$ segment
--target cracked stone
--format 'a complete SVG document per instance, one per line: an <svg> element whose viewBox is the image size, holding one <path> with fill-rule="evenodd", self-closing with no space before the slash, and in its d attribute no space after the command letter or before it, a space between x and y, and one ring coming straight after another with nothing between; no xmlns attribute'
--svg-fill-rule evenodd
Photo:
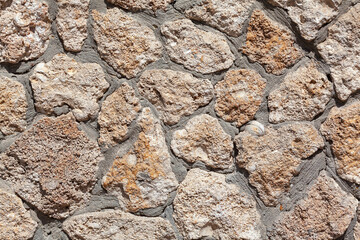
<svg viewBox="0 0 360 240"><path fill-rule="evenodd" d="M157 10L165 10L168 5L174 1L174 0L125 0L106 0L109 2L122 8L133 11L151 10L154 12Z"/></svg>

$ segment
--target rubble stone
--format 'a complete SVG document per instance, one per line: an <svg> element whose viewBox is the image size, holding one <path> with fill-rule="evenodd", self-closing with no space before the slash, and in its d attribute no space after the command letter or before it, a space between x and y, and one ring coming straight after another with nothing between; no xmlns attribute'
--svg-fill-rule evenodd
<svg viewBox="0 0 360 240"><path fill-rule="evenodd" d="M175 0L106 0L109 2L122 8L133 11L140 11L148 9L153 11L160 10L160 9L165 10L168 5Z"/></svg>

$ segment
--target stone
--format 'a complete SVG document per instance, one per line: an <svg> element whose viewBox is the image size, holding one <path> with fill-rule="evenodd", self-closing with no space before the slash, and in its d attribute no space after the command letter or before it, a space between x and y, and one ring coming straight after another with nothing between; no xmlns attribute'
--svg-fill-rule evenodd
<svg viewBox="0 0 360 240"><path fill-rule="evenodd" d="M276 206L281 195L288 192L290 188L290 182L294 176L298 175L299 171L298 167L302 161L301 160L310 157L319 149L324 148L324 141L315 128L309 123L292 123L281 127L277 129L270 127L265 127L265 134L262 136L257 136L246 131L240 133L235 139L235 143L238 150L237 163L239 167L247 170L249 174L249 181L251 185L255 187L261 199L266 206Z"/></svg>
<svg viewBox="0 0 360 240"><path fill-rule="evenodd" d="M136 216L132 214L123 212L120 210L107 210L103 212L97 212L87 213L71 217L63 223L63 230L69 235L72 240L100 240L98 239L107 240L122 240L120 239L135 240L145 239L152 240L176 240L175 234L170 223L166 220L160 217L146 217Z"/></svg>
<svg viewBox="0 0 360 240"><path fill-rule="evenodd" d="M360 209L358 204L357 215L357 221L355 225L353 230L353 234L354 240L360 240Z"/></svg>
<svg viewBox="0 0 360 240"><path fill-rule="evenodd" d="M89 6L90 0L57 0L58 10L56 20L57 30L61 39L63 40L64 48L68 51L78 52L82 50L81 49L87 36L87 21L89 14Z"/></svg>
<svg viewBox="0 0 360 240"><path fill-rule="evenodd" d="M48 5L42 1L34 0L12 0L11 5L8 7L1 10L0 19L0 62L17 63L23 61L35 59L39 57L44 53L48 46L51 29L51 22L49 18ZM4 6L8 3L7 1L3 2Z"/></svg>
<svg viewBox="0 0 360 240"><path fill-rule="evenodd" d="M139 99L136 97L134 89L127 84L128 83L123 83L116 91L106 98L102 104L102 108L98 118L98 123L100 127L100 133L99 144L104 145L107 147L113 147L118 143L124 140L128 132L128 127L137 116L139 111L141 110L141 105Z"/></svg>
<svg viewBox="0 0 360 240"><path fill-rule="evenodd" d="M165 39L165 46L171 60L177 63L184 65L185 68L205 74L217 72L228 68L232 65L235 58L230 49L225 37L217 33L202 30L198 28L189 19L174 20L176 21L165 22L161 27L161 32Z"/></svg>
<svg viewBox="0 0 360 240"><path fill-rule="evenodd" d="M359 163L360 155L359 147L360 139L360 101L356 101L350 105L338 108L334 106L331 110L326 121L322 124L320 129L325 138L330 141L333 154L334 154L337 172L340 177L350 182L360 184L360 161Z"/></svg>
<svg viewBox="0 0 360 240"><path fill-rule="evenodd" d="M101 13L95 10L92 11L94 36L100 56L111 66L117 71L128 78L133 78L149 64L156 61L162 57L162 44L156 37L152 29L142 24L128 15L123 11L117 8L111 8L105 13Z"/></svg>
<svg viewBox="0 0 360 240"><path fill-rule="evenodd" d="M341 101L346 101L351 94L357 92L360 88L360 70L358 67L360 63L360 43L358 40L360 37L360 3L350 8L350 10L339 18L328 30L328 35L326 40L317 46L321 56L330 67L331 76L333 80L337 96Z"/></svg>
<svg viewBox="0 0 360 240"><path fill-rule="evenodd" d="M176 124L180 120L182 116L188 116L195 112L199 107L207 105L212 99L214 94L213 91L213 87L210 81L206 79L199 79L194 77L189 73L164 69L156 69L154 70L146 70L141 76L137 85L139 90L139 93L151 102L155 106L159 113L161 118L166 124L171 125Z"/></svg>
<svg viewBox="0 0 360 240"><path fill-rule="evenodd" d="M10 3L10 0L0 0L0 10L10 5L11 1Z"/></svg>
<svg viewBox="0 0 360 240"><path fill-rule="evenodd" d="M231 70L227 72L223 80L219 82L215 85L216 101L215 106L215 110L218 115L226 121L233 122L239 127L245 123L253 119L261 104L265 90L266 84L266 80L261 77L256 71L248 69L238 69L234 70Z"/></svg>
<svg viewBox="0 0 360 240"><path fill-rule="evenodd" d="M78 209L85 206L90 197L90 193L96 181L96 174L98 167L98 163L104 159L96 142L89 139L86 134L78 129L78 125L71 113L55 118L45 117L39 120L30 128L25 131L5 152L0 155L0 177L10 183L17 195L34 206L43 213L53 218L59 219L65 218Z"/></svg>
<svg viewBox="0 0 360 240"><path fill-rule="evenodd" d="M0 132L4 135L10 135L15 133L24 131L27 125L26 118L26 113L28 108L28 104L26 98L26 91L23 85L20 83L7 77L0 75Z"/></svg>
<svg viewBox="0 0 360 240"><path fill-rule="evenodd" d="M174 191L178 184L171 167L171 158L165 140L165 136L160 124L160 120L154 117L150 108L144 108L141 113L137 121L141 130L136 141L131 149L123 157L116 157L112 165L107 173L104 177L102 183L103 187L111 194L117 196L121 204L125 206L128 212L136 212L139 210L163 206L166 202L170 193Z"/></svg>
<svg viewBox="0 0 360 240"><path fill-rule="evenodd" d="M174 1L174 0L125 0L106 0L109 2L115 5L128 10L135 11L151 10L154 12L158 10L165 10L168 5Z"/></svg>
<svg viewBox="0 0 360 240"><path fill-rule="evenodd" d="M322 171L308 192L306 197L298 202L291 211L282 213L279 220L275 224L273 231L268 234L271 240L290 239L337 239L343 235L348 227L356 212L358 201L355 197L341 189L339 185L324 171Z"/></svg>
<svg viewBox="0 0 360 240"><path fill-rule="evenodd" d="M295 71L287 74L280 86L269 94L268 101L268 106L270 110L269 121L273 123L278 123L286 121L312 121L316 116L324 111L328 102L329 102L332 96L332 83L328 80L326 75L318 70L315 62L312 61L305 64Z"/></svg>
<svg viewBox="0 0 360 240"><path fill-rule="evenodd" d="M171 147L175 155L191 163L198 161L205 163L208 166L215 169L227 169L232 167L234 163L234 160L232 156L233 147L233 143L230 135L225 132L219 123L217 119L206 114L202 114L196 116L189 120L183 129L175 131L171 143Z"/></svg>
<svg viewBox="0 0 360 240"><path fill-rule="evenodd" d="M242 239L250 240L261 239L261 233L262 225L259 212L257 210L255 200L248 194L242 191L234 184L225 183L225 175L212 172L208 172L198 169L191 169L188 173L185 179L179 186L174 202L174 212L173 216L179 231L186 240L195 239L202 239L207 237L213 239Z"/></svg>
<svg viewBox="0 0 360 240"><path fill-rule="evenodd" d="M42 113L50 115L54 113L54 109L66 105L70 108L75 117L79 121L85 121L95 118L99 110L99 106L98 102L110 85L105 79L105 74L100 65L95 63L80 63L64 54L57 54L47 63L42 62L36 65L32 74L30 80L34 94L35 104L36 110Z"/></svg>
<svg viewBox="0 0 360 240"><path fill-rule="evenodd" d="M265 70L270 73L277 75L284 74L285 69L295 64L304 54L302 50L295 44L295 38L288 29L266 16L264 12L260 10L255 10L252 14L247 31L246 42L242 49L243 53L246 54L251 62L257 62L264 66Z"/></svg>

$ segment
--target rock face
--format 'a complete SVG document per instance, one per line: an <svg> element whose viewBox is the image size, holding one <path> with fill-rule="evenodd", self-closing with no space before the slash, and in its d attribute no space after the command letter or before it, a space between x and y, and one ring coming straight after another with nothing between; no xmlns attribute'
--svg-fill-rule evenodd
<svg viewBox="0 0 360 240"><path fill-rule="evenodd" d="M106 0L109 2L122 8L127 9L133 11L139 11L148 9L149 10L155 11L160 9L164 10L173 0Z"/></svg>
<svg viewBox="0 0 360 240"><path fill-rule="evenodd" d="M334 82L336 92L339 99L343 101L347 100L350 95L360 89L360 69L357 67L360 63L360 44L358 40L360 37L360 4L357 4L346 13L339 18L335 24L328 29L328 36L325 42L318 45L319 53L330 66L331 76Z"/></svg>
<svg viewBox="0 0 360 240"><path fill-rule="evenodd" d="M0 132L4 135L10 135L17 132L21 132L25 130L27 122L26 121L26 114L28 106L25 93L25 89L22 84L16 81L0 75Z"/></svg>
<svg viewBox="0 0 360 240"><path fill-rule="evenodd" d="M275 225L273 231L269 234L271 239L277 240L284 239L336 239L343 235L345 231L348 227L352 219L355 215L358 202L351 194L344 192L334 180L323 170L320 175L309 191L306 198L297 203L292 211L283 213L278 221Z"/></svg>
<svg viewBox="0 0 360 240"><path fill-rule="evenodd" d="M178 183L171 168L171 161L167 146L165 142L165 138L164 133L161 127L159 119L156 119L151 112L150 108L144 108L137 122L141 128L138 138L131 150L122 157L117 157L107 174L103 179L103 186L109 193L117 196L120 202L126 205L127 210L131 212L135 212L141 209L153 208L164 205L170 193L176 189Z"/></svg>
<svg viewBox="0 0 360 240"><path fill-rule="evenodd" d="M317 115L323 112L332 95L332 83L327 79L326 75L318 70L315 62L311 61L294 72L287 74L282 84L275 90L270 93L268 100L268 106L270 110L269 121L273 123L277 123L287 121L310 121Z"/></svg>
<svg viewBox="0 0 360 240"><path fill-rule="evenodd" d="M182 116L187 116L191 114L200 107L209 103L213 97L213 87L210 81L206 79L199 79L194 77L188 73L170 70L156 69L158 70L150 70L143 72L137 85L139 90L139 93L146 98L156 107L160 114L160 117L166 124L171 125L176 124Z"/></svg>
<svg viewBox="0 0 360 240"><path fill-rule="evenodd" d="M21 0L12 0L11 5L1 11L0 18L0 63L3 62L16 63L23 60L29 60L37 58L43 54L48 47L51 24L49 17L47 4L37 0L29 0L25 1ZM5 7L6 2L3 3Z"/></svg>
<svg viewBox="0 0 360 240"><path fill-rule="evenodd" d="M359 149L360 145L360 100L348 106L339 108L336 107L332 108L326 121L322 124L321 129L322 134L332 143L331 145L333 153L334 154L338 173L340 177L348 181L360 184L360 153Z"/></svg>
<svg viewBox="0 0 360 240"><path fill-rule="evenodd" d="M47 63L40 63L35 67L34 72L30 78L30 81L33 89L36 109L41 112L47 114L54 114L54 108L66 105L70 107L75 117L78 121L86 121L95 117L99 110L98 100L101 98L109 86L108 82L105 79L105 75L100 65L93 63L78 63L73 59L64 54L57 54L52 60Z"/></svg>
<svg viewBox="0 0 360 240"><path fill-rule="evenodd" d="M215 33L202 30L198 28L188 19L182 19L164 23L161 27L161 32L165 38L166 49L171 59L177 63L184 65L187 69L196 71L205 74L211 73L226 69L230 67L235 59L224 36Z"/></svg>
<svg viewBox="0 0 360 240"><path fill-rule="evenodd" d="M15 191L21 198L30 203L42 212L54 218L64 218L79 208L85 205L90 196L89 192L95 184L97 168L98 163L103 159L99 148L96 143L87 138L84 132L80 131L73 116L70 114L55 118L50 118L46 117L40 120L22 134L0 157L0 177L10 183Z"/></svg>
<svg viewBox="0 0 360 240"><path fill-rule="evenodd" d="M291 66L299 60L303 55L303 51L294 43L295 39L290 32L283 26L272 20L263 12L259 10L255 10L252 14L247 32L246 43L242 49L243 53L247 55L250 61L262 64L267 72L278 75L282 74L286 68Z"/></svg>
<svg viewBox="0 0 360 240"><path fill-rule="evenodd" d="M213 168L224 169L232 167L233 163L232 151L233 149L233 143L230 135L226 134L219 123L217 119L205 114L201 114L189 120L184 129L176 131L171 142L171 147L175 154L177 156L191 163L198 161L204 162L208 166Z"/></svg>
<svg viewBox="0 0 360 240"><path fill-rule="evenodd" d="M93 9L92 15L94 20L93 26L94 30L94 37L101 57L116 70L128 78L134 77L149 64L159 59L162 55L162 45L160 41L156 39L153 30L146 26L141 24L121 10L117 8L111 8L104 14Z"/></svg>
<svg viewBox="0 0 360 240"><path fill-rule="evenodd" d="M276 130L270 127L266 127L264 136L256 136L248 132L241 132L235 139L235 143L239 151L239 154L236 160L240 168L245 168L249 173L249 181L257 190L260 197L267 206L275 206L278 202L280 195L288 191L290 187L290 182L293 177L299 173L297 168L300 164L302 159L308 158L320 148L324 147L324 143L322 138L311 124L307 123L294 123L281 127Z"/></svg>
<svg viewBox="0 0 360 240"><path fill-rule="evenodd" d="M227 71L223 81L218 82L215 87L216 99L215 109L217 114L226 121L235 122L237 126L240 126L252 119L255 115L261 104L266 84L266 80L261 77L258 73L253 70L241 69Z"/></svg>
<svg viewBox="0 0 360 240"><path fill-rule="evenodd" d="M97 240L101 239L106 240L118 240L122 239L135 240L143 239L156 240L176 240L175 234L170 223L165 219L158 217L142 217L116 210L108 210L104 212L98 212L88 213L71 217L63 223L63 228L72 240Z"/></svg>
<svg viewBox="0 0 360 240"><path fill-rule="evenodd" d="M229 184L225 182L225 175L205 171L198 169L191 169L188 173L184 181L179 185L178 192L174 201L174 220L180 232L186 240L193 239L199 239L203 237L211 237L217 239L262 239L260 230L262 226L260 219L260 215L257 210L255 200L245 192L241 192L237 186L233 184Z"/></svg>

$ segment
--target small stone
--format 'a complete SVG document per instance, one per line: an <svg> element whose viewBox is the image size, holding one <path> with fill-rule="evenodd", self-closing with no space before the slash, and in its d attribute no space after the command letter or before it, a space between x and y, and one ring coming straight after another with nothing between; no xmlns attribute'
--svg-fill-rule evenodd
<svg viewBox="0 0 360 240"><path fill-rule="evenodd" d="M67 115L63 115L57 118L52 118L46 117L40 120L22 134L0 157L0 178L9 182L16 193L24 200L35 206L38 210L56 219L65 218L78 209L85 206L90 197L90 193L95 183L98 163L104 159L95 141L91 141L82 130L80 131L74 117L70 113Z"/></svg>
<svg viewBox="0 0 360 240"><path fill-rule="evenodd" d="M98 102L110 85L105 79L105 75L100 65L95 63L78 63L73 59L64 54L57 54L47 63L41 62L35 67L34 72L31 76L30 80L34 94L35 104L36 110L49 115L54 113L54 108L61 107L67 104L72 110L72 112L78 121L86 121L95 118L99 110L99 106Z"/></svg>
<svg viewBox="0 0 360 240"><path fill-rule="evenodd" d="M191 169L188 173L185 179L179 186L174 202L174 219L179 231L186 240L195 239L202 239L206 237L214 239L240 239L253 240L261 239L261 233L262 225L260 215L257 210L255 200L248 194L240 190L238 186L226 183L224 175L212 172L208 172L198 169Z"/></svg>
<svg viewBox="0 0 360 240"><path fill-rule="evenodd" d="M331 142L332 151L334 155L338 173L340 177L350 182L360 184L360 153L359 149L360 139L360 101L358 101L348 106L338 108L336 107L332 108L326 121L322 124L320 129L322 134Z"/></svg>
<svg viewBox="0 0 360 240"><path fill-rule="evenodd" d="M295 43L295 38L288 29L266 16L264 12L260 10L255 10L251 16L246 39L246 43L242 50L244 54L246 54L251 62L257 62L263 65L267 72L278 75L284 73L285 69L293 65L304 55L302 51Z"/></svg>
<svg viewBox="0 0 360 240"><path fill-rule="evenodd" d="M92 14L94 21L93 25L94 31L94 36L100 56L110 65L116 70L128 78L134 77L148 65L153 62L157 61L162 55L162 44L156 37L152 29L146 26L141 24L136 20L128 15L123 11L117 8L111 8L104 14L93 9Z"/></svg>
<svg viewBox="0 0 360 240"><path fill-rule="evenodd" d="M264 125L257 121L250 121L243 130L253 135L258 136L263 136L265 133L265 129Z"/></svg>
<svg viewBox="0 0 360 240"><path fill-rule="evenodd" d="M271 240L300 239L337 239L343 235L355 215L358 202L354 196L342 190L338 184L323 170L316 181L311 187L305 199L299 201L291 211L282 213L279 220L275 223L274 230L268 234Z"/></svg>
<svg viewBox="0 0 360 240"><path fill-rule="evenodd" d="M217 169L227 169L233 166L234 161L232 155L233 147L233 143L230 136L223 129L216 118L214 118L206 114L200 114L189 120L184 129L176 131L171 142L171 147L177 157L182 158L188 162L193 163L197 161L200 161L204 163L208 166Z"/></svg>
<svg viewBox="0 0 360 240"><path fill-rule="evenodd" d="M164 133L160 124L160 120L154 117L149 108L144 108L138 119L138 123L141 129L138 138L134 144L133 148L122 157L115 158L113 164L103 180L103 186L109 193L117 196L122 204L126 206L127 210L131 212L137 212L138 210L158 207L165 204L171 192L175 190L178 184L171 167L171 158L165 140ZM125 193L126 197L122 197Z"/></svg>
<svg viewBox="0 0 360 240"><path fill-rule="evenodd" d="M286 75L283 82L278 88L270 93L268 100L268 106L270 110L269 121L273 123L277 123L287 121L311 121L316 116L324 111L327 103L330 101L332 94L332 83L327 79L326 75L318 70L314 61L312 61L305 64L295 71Z"/></svg>
<svg viewBox="0 0 360 240"><path fill-rule="evenodd" d="M49 18L48 5L42 1L34 0L12 0L11 5L1 11L0 18L0 62L17 63L23 60L29 60L37 58L43 54L48 47L51 28L51 22ZM7 4L7 0L2 4Z"/></svg>
<svg viewBox="0 0 360 240"><path fill-rule="evenodd" d="M208 104L212 99L214 94L213 91L213 87L210 81L206 79L199 79L194 77L188 73L170 70L157 69L155 70L150 70L143 72L137 85L139 90L139 93L150 101L157 109L159 111L160 117L166 124L171 125L176 124L182 116L188 116L195 112L200 107Z"/></svg>
<svg viewBox="0 0 360 240"><path fill-rule="evenodd" d="M266 85L266 80L261 77L256 71L245 69L238 69L236 70L231 70L227 72L223 80L219 82L215 85L216 100L215 109L217 114L226 121L235 122L237 126L240 126L252 119L253 119L261 104Z"/></svg>
<svg viewBox="0 0 360 240"><path fill-rule="evenodd" d="M347 100L350 95L360 89L360 71L359 67L360 61L360 43L358 40L360 37L360 4L358 4L353 7L351 7L349 11L340 17L328 30L328 36L325 42L318 45L318 49L321 56L330 67L331 76L333 80L338 98L343 101Z"/></svg>
<svg viewBox="0 0 360 240"><path fill-rule="evenodd" d="M312 155L319 149L324 148L324 143L322 138L314 127L308 123L294 123L283 126L276 130L271 127L266 127L264 136L257 136L245 131L240 133L235 139L235 143L239 153L237 159L237 163L240 168L245 168L249 173L249 181L251 185L255 187L266 206L276 206L278 202L279 197L290 189L290 180L299 173L298 168L302 159L306 159Z"/></svg>
<svg viewBox="0 0 360 240"><path fill-rule="evenodd" d="M165 22L161 27L161 32L165 38L166 49L171 59L177 63L184 65L187 69L196 71L205 74L211 73L226 69L232 65L235 58L230 49L225 37L216 33L202 30L198 28L188 19L182 19L169 22Z"/></svg>
<svg viewBox="0 0 360 240"><path fill-rule="evenodd" d="M160 217L145 217L137 216L117 210L107 210L103 212L97 212L87 213L71 217L63 223L63 230L69 235L72 240L101 240L138 240L142 239L155 240L176 240L175 234L170 223L166 220Z"/></svg>
<svg viewBox="0 0 360 240"><path fill-rule="evenodd" d="M14 133L21 132L25 130L27 124L26 119L26 115L28 104L26 98L26 92L24 86L20 83L16 81L0 75L0 132L4 135L10 135Z"/></svg>
<svg viewBox="0 0 360 240"><path fill-rule="evenodd" d="M106 0L109 2L120 7L128 10L135 11L151 10L154 12L157 10L165 10L168 5L175 0Z"/></svg>

